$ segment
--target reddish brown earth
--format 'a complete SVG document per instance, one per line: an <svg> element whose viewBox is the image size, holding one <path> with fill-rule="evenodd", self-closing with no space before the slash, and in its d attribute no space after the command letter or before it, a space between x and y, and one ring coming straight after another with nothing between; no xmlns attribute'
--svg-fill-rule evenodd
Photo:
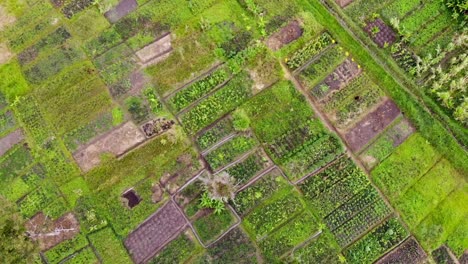
<svg viewBox="0 0 468 264"><path fill-rule="evenodd" d="M134 0L122 0L119 4L104 14L105 16L109 21L109 22L114 23L121 19L134 10L138 7L138 3Z"/></svg>
<svg viewBox="0 0 468 264"><path fill-rule="evenodd" d="M125 247L127 248L132 258L135 263L143 263L147 261L152 257L169 241L180 233L186 225L187 223L184 217L176 207L176 206L171 200L167 204L162 207L154 214L142 223L138 228L128 235L124 242Z"/></svg>
<svg viewBox="0 0 468 264"><path fill-rule="evenodd" d="M335 0L338 5L343 8L344 7L348 5L355 0Z"/></svg>
<svg viewBox="0 0 468 264"><path fill-rule="evenodd" d="M394 31L379 18L369 23L368 23L364 29L378 46L382 49L385 45L386 42L388 46L389 45L396 41L396 35ZM379 28L378 33L374 34L373 32L373 28Z"/></svg>
<svg viewBox="0 0 468 264"><path fill-rule="evenodd" d="M398 108L393 101L387 99L379 106L373 111L369 113L343 136L353 152L359 151L363 147L372 139L376 136L388 126L400 113Z"/></svg>
<svg viewBox="0 0 468 264"><path fill-rule="evenodd" d="M0 139L0 156L2 156L4 154L15 145L22 141L24 138L24 136L21 130L19 129L17 129L4 137Z"/></svg>
<svg viewBox="0 0 468 264"><path fill-rule="evenodd" d="M159 135L168 130L175 124L175 120L168 120L165 118L159 118L149 121L141 126L141 127L147 138L153 137Z"/></svg>
<svg viewBox="0 0 468 264"><path fill-rule="evenodd" d="M278 50L285 45L288 44L302 36L303 32L303 30L300 25L298 21L294 20L287 25L282 28L277 32L270 36L266 42L267 46L271 49L275 51Z"/></svg>
<svg viewBox="0 0 468 264"><path fill-rule="evenodd" d="M72 213L67 213L58 219L54 221L46 216L41 212L34 216L26 223L26 227L28 235L33 239L38 241L40 249L43 251L45 251L57 245L63 241L73 238L80 230L78 221Z"/></svg>
<svg viewBox="0 0 468 264"><path fill-rule="evenodd" d="M332 92L340 89L344 87L348 84L360 74L363 70L355 62L348 58L341 64L330 74L328 75L322 83L313 88L313 94L320 97L319 99L324 98ZM327 86L329 90L324 91L320 88L324 85Z"/></svg>
<svg viewBox="0 0 468 264"><path fill-rule="evenodd" d="M457 259L448 247L444 245L442 245L442 246L435 250L431 253L433 260L434 258L435 263L453 264L457 264L459 263Z"/></svg>
<svg viewBox="0 0 468 264"><path fill-rule="evenodd" d="M390 252L378 261L377 260L376 264L405 264L409 263L414 264L424 263L427 258L427 254L425 252L418 243L412 236L399 246Z"/></svg>
<svg viewBox="0 0 468 264"><path fill-rule="evenodd" d="M141 201L142 200L138 194L132 189L125 192L122 196L126 201L126 205L130 208L132 208L138 205Z"/></svg>

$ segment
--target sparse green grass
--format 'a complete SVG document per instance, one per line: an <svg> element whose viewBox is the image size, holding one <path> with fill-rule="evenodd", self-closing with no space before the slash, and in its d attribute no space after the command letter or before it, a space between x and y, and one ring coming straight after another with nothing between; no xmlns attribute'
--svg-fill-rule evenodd
<svg viewBox="0 0 468 264"><path fill-rule="evenodd" d="M120 264L131 263L131 260L128 255L120 240L115 235L111 228L106 228L90 235L88 237L91 243L96 250L101 259L103 263L113 263Z"/></svg>

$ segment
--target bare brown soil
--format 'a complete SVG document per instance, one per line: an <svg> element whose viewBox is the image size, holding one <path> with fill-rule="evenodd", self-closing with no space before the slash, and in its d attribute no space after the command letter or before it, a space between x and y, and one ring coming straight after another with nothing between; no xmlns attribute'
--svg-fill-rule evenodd
<svg viewBox="0 0 468 264"><path fill-rule="evenodd" d="M369 23L368 23L364 29L378 46L382 49L386 44L389 45L396 41L396 35L391 28L387 25L386 25L384 21L379 18ZM375 29L377 33L373 32Z"/></svg>
<svg viewBox="0 0 468 264"><path fill-rule="evenodd" d="M447 264L458 264L459 262L448 247L444 245L442 245L442 246L435 250L431 253L433 260L434 258L435 263L442 264L442 263Z"/></svg>
<svg viewBox="0 0 468 264"><path fill-rule="evenodd" d="M124 242L125 247L127 248L132 258L135 263L143 263L147 261L156 254L163 247L165 243L179 234L187 224L187 223L184 217L176 207L176 205L171 201L170 201L141 224L138 228L128 235Z"/></svg>
<svg viewBox="0 0 468 264"><path fill-rule="evenodd" d="M73 155L79 166L84 172L88 171L99 164L101 160L101 154L109 153L115 156L119 156L125 153L137 145L143 142L146 138L136 125L129 121L126 123L99 137L93 140L92 142L85 146L80 147Z"/></svg>
<svg viewBox="0 0 468 264"><path fill-rule="evenodd" d="M0 139L0 156L2 156L4 154L15 145L22 141L24 138L24 136L21 130L19 129L17 129L4 137Z"/></svg>
<svg viewBox="0 0 468 264"><path fill-rule="evenodd" d="M370 140L376 136L388 126L400 113L398 108L393 101L387 99L379 106L373 111L369 113L343 136L350 147L350 149L354 152L358 151L367 144Z"/></svg>
<svg viewBox="0 0 468 264"><path fill-rule="evenodd" d="M166 35L136 52L137 57L144 63L146 64L151 62L161 56L171 51L172 50L171 39L171 34L166 34Z"/></svg>
<svg viewBox="0 0 468 264"><path fill-rule="evenodd" d="M427 258L427 254L425 252L418 243L412 236L399 246L390 252L378 261L377 260L376 264L405 264L409 263L414 264L424 263Z"/></svg>
<svg viewBox="0 0 468 264"><path fill-rule="evenodd" d="M338 90L344 87L348 84L362 72L362 70L357 63L348 58L341 64L330 74L328 75L322 83L313 88L316 92L313 94L322 94L322 97L318 99L324 98L333 92ZM326 91L322 91L322 86L325 85L329 89Z"/></svg>
<svg viewBox="0 0 468 264"><path fill-rule="evenodd" d="M63 241L73 238L80 230L78 221L72 213L66 213L61 217L54 221L50 218L49 218L41 212L32 217L26 224L27 234L33 239L38 241L40 249L43 251L50 249Z"/></svg>
<svg viewBox="0 0 468 264"><path fill-rule="evenodd" d="M1 4L0 7L0 31L1 31L9 25L15 22L16 20L15 16L9 14L5 7L4 8Z"/></svg>
<svg viewBox="0 0 468 264"><path fill-rule="evenodd" d="M135 71L130 75L130 79L131 87L129 91L128 90L128 94L133 95L138 95L145 86L150 80L142 71Z"/></svg>
<svg viewBox="0 0 468 264"><path fill-rule="evenodd" d="M5 43L0 43L0 65L3 64L7 63L13 56L13 54ZM0 20L1 22L1 17Z"/></svg>
<svg viewBox="0 0 468 264"><path fill-rule="evenodd" d="M287 25L282 28L277 32L270 36L266 42L267 46L274 51L278 50L285 45L288 44L302 36L303 32L303 30L298 21L294 20L295 21L292 21Z"/></svg>
<svg viewBox="0 0 468 264"><path fill-rule="evenodd" d="M355 0L335 0L338 5L342 8L345 7L350 4L350 3L354 1Z"/></svg>
<svg viewBox="0 0 468 264"><path fill-rule="evenodd" d="M114 23L121 19L134 10L138 7L138 3L134 0L121 0L119 4L112 9L108 11L105 13L105 17L110 21L108 22Z"/></svg>
<svg viewBox="0 0 468 264"><path fill-rule="evenodd" d="M390 128L385 131L382 137L391 142L392 146L396 148L402 143L411 135L414 133L415 129L406 118L403 118ZM370 170L381 161L370 155L366 155L365 150L359 157L363 163L366 168ZM372 147L372 143L371 145L368 147Z"/></svg>

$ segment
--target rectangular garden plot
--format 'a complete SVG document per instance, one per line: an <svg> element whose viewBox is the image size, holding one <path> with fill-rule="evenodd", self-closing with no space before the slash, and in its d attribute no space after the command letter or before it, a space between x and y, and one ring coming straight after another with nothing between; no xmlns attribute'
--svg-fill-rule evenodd
<svg viewBox="0 0 468 264"><path fill-rule="evenodd" d="M96 139L86 146L83 147L76 151L73 155L78 164L83 171L88 171L100 163L100 156L104 153L111 153L116 156L119 156L141 143L146 139L142 132L132 123L132 122L128 122ZM115 142L119 142L119 144L115 144Z"/></svg>
<svg viewBox="0 0 468 264"><path fill-rule="evenodd" d="M258 243L267 262L273 263L279 260L280 258L297 245L306 240L319 230L318 222L310 212L304 212L293 219L280 228L269 235Z"/></svg>
<svg viewBox="0 0 468 264"><path fill-rule="evenodd" d="M298 68L304 64L310 59L319 54L326 48L334 42L335 42L331 36L328 32L324 32L319 36L308 43L301 49L293 53L290 57L286 59L286 64L290 69L294 70Z"/></svg>
<svg viewBox="0 0 468 264"><path fill-rule="evenodd" d="M368 23L364 29L371 37L376 44L381 48L383 48L387 46L392 44L396 39L396 35L391 28L387 25L385 23L382 19L378 18L380 19L375 19L374 21L368 22Z"/></svg>
<svg viewBox="0 0 468 264"><path fill-rule="evenodd" d="M363 150L359 157L365 167L370 170L371 169L385 159L389 155L415 131L414 127L412 126L406 118L400 117L395 120L386 131L379 136L370 146Z"/></svg>
<svg viewBox="0 0 468 264"><path fill-rule="evenodd" d="M402 264L407 263L418 264L425 263L426 259L427 259L427 255L416 240L412 236L403 243L375 263L378 264L393 264L400 263Z"/></svg>
<svg viewBox="0 0 468 264"><path fill-rule="evenodd" d="M256 139L250 134L243 135L238 135L206 154L205 155L205 159L208 163L211 169L215 171L223 167L228 165L237 159L241 155L252 149L257 143Z"/></svg>
<svg viewBox="0 0 468 264"><path fill-rule="evenodd" d="M171 39L171 35L172 34L168 33L164 35L161 38L141 49L136 52L136 56L146 65L150 65L158 61L157 59L162 56L172 51Z"/></svg>
<svg viewBox="0 0 468 264"><path fill-rule="evenodd" d="M287 260L290 261L287 263L296 263L296 261L301 263L340 263L339 255L340 247L335 243L332 235L326 232L322 232L317 238L311 241L305 245L296 249L288 256Z"/></svg>
<svg viewBox="0 0 468 264"><path fill-rule="evenodd" d="M363 148L368 142L376 136L390 124L400 113L400 111L394 102L390 100L386 100L377 108L373 111L368 114L344 135L344 138L350 147L352 151L356 152Z"/></svg>
<svg viewBox="0 0 468 264"><path fill-rule="evenodd" d="M194 107L185 112L179 117L181 120L183 125L189 134L194 134L205 126L207 126L227 113L233 110L248 99L252 94L251 85L252 87L252 81L246 73L241 73L232 79L221 89L204 99Z"/></svg>
<svg viewBox="0 0 468 264"><path fill-rule="evenodd" d="M24 138L24 136L21 130L19 129L16 130L1 138L0 139L0 156L4 155L5 153L15 145L22 141Z"/></svg>
<svg viewBox="0 0 468 264"><path fill-rule="evenodd" d="M257 206L275 194L278 190L288 186L288 183L282 175L280 170L274 168L273 170L264 175L247 187L237 193L235 199L231 203L234 209L239 215L243 216L247 214Z"/></svg>
<svg viewBox="0 0 468 264"><path fill-rule="evenodd" d="M236 225L240 222L231 210L229 206L226 206L223 211L219 213L215 213L212 209L203 209L197 213L194 217L192 224L203 244L208 245L225 234L231 228Z"/></svg>
<svg viewBox="0 0 468 264"><path fill-rule="evenodd" d="M244 218L245 227L255 234L257 240L260 239L278 227L285 223L295 215L303 211L304 205L298 196L294 193L289 192L284 194L280 197L269 201L261 206L256 208L248 215Z"/></svg>
<svg viewBox="0 0 468 264"><path fill-rule="evenodd" d="M190 259L197 251L198 247L196 241L194 241L195 238L190 230L191 229L187 229L176 238L168 243L149 263L151 264L170 263L184 263Z"/></svg>
<svg viewBox="0 0 468 264"><path fill-rule="evenodd" d="M197 137L196 136L196 141L201 150L206 150L208 149L223 139L234 135L235 130L234 129L231 118L228 116L218 121L213 125L199 133Z"/></svg>
<svg viewBox="0 0 468 264"><path fill-rule="evenodd" d="M239 228L237 227L233 229L214 244L207 248L208 253L213 263L232 263L249 264L258 262L257 258L256 249L254 245L247 235Z"/></svg>
<svg viewBox="0 0 468 264"><path fill-rule="evenodd" d="M342 47L338 45L334 45L323 52L317 59L310 62L303 67L298 76L301 83L307 90L311 90L322 80L339 65L346 59L346 53L344 52Z"/></svg>
<svg viewBox="0 0 468 264"><path fill-rule="evenodd" d="M184 217L176 207L176 206L173 202L169 202L161 208L153 215L142 223L138 228L128 235L124 243L131 255L134 262L141 263L148 261L166 242L180 232L187 223Z"/></svg>
<svg viewBox="0 0 468 264"><path fill-rule="evenodd" d="M108 11L104 14L105 16L109 21L109 22L114 23L116 22L134 10L138 7L138 4L136 0L121 0L115 7Z"/></svg>
<svg viewBox="0 0 468 264"><path fill-rule="evenodd" d="M325 97L332 92L340 89L344 87L361 73L362 70L358 64L351 60L352 59L347 58L344 62L337 67L330 75L328 75L322 83L314 87L311 92L313 96L317 98L317 99L321 99Z"/></svg>
<svg viewBox="0 0 468 264"><path fill-rule="evenodd" d="M229 81L232 76L228 67L220 66L212 69L205 74L190 82L179 89L174 93L168 96L167 103L177 112L178 112L194 103L210 92L217 89L217 88L221 87Z"/></svg>
<svg viewBox="0 0 468 264"><path fill-rule="evenodd" d="M241 187L258 174L265 169L269 167L273 164L263 150L264 149L258 149L253 152L246 157L239 161L234 165L228 168L221 172L222 173L224 172L228 174L233 177L235 181L237 186Z"/></svg>
<svg viewBox="0 0 468 264"><path fill-rule="evenodd" d="M387 251L401 242L408 236L408 233L398 219L394 218L390 218L371 232L367 234L343 252L348 262L353 264L370 263L377 259Z"/></svg>
<svg viewBox="0 0 468 264"><path fill-rule="evenodd" d="M285 26L268 38L267 42L266 43L268 47L274 51L281 49L281 47L288 44L302 36L303 32L303 30L300 25L298 21L294 20L293 20Z"/></svg>

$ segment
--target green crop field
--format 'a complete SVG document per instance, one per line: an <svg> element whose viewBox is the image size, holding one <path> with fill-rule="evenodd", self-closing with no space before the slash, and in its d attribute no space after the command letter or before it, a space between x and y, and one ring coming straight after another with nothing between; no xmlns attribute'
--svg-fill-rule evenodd
<svg viewBox="0 0 468 264"><path fill-rule="evenodd" d="M106 263L324 263L466 263L468 256L468 184L468 94L466 90L468 74L468 8L464 0L102 0L0 0L0 263L71 264Z"/></svg>

